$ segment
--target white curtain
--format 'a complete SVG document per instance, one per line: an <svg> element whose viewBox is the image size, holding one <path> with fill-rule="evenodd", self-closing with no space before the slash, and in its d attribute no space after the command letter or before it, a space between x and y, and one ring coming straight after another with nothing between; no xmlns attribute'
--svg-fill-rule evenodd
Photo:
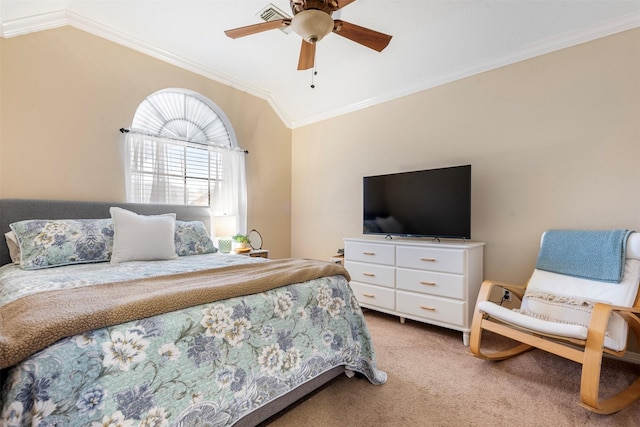
<svg viewBox="0 0 640 427"><path fill-rule="evenodd" d="M213 217L228 216L235 217L236 226L235 228L238 233L247 234L247 195L245 165L245 153L237 150L224 149L221 153L221 171L222 179L216 181L217 187L214 192L211 205ZM215 233L215 220L213 226Z"/></svg>
<svg viewBox="0 0 640 427"><path fill-rule="evenodd" d="M128 133L125 139L125 171L127 202L166 204L176 203L171 198L169 180L169 157L166 151L167 147L164 139L140 134Z"/></svg>
<svg viewBox="0 0 640 427"><path fill-rule="evenodd" d="M243 150L215 146L147 135L130 131L125 137L125 173L127 201L141 203L211 205L212 219L216 216L231 216L235 217L237 231L243 234L247 233L247 197L245 163L245 154ZM216 226L213 220L212 228Z"/></svg>

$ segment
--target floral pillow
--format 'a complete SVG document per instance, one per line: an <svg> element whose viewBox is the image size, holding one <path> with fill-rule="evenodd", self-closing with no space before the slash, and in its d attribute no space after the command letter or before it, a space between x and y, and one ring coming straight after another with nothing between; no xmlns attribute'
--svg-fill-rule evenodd
<svg viewBox="0 0 640 427"><path fill-rule="evenodd" d="M63 265L102 262L109 261L112 253L114 231L111 218L105 219L49 220L26 220L10 224L10 228L15 234L20 246L20 268L27 270L31 270Z"/></svg>
<svg viewBox="0 0 640 427"><path fill-rule="evenodd" d="M176 220L175 243L176 253L180 256L186 256L210 253L216 253L217 249L210 238L204 225L201 221L195 221L187 222Z"/></svg>

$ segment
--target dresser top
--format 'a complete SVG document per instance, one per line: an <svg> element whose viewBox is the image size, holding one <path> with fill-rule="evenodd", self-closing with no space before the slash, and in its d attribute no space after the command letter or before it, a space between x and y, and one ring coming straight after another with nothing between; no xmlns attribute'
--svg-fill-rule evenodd
<svg viewBox="0 0 640 427"><path fill-rule="evenodd" d="M346 242L357 242L381 244L396 245L430 247L448 248L455 249L469 249L484 246L485 242L478 242L460 239L444 239L422 238L413 238L397 237L389 238L379 235L369 236L347 238L342 239Z"/></svg>

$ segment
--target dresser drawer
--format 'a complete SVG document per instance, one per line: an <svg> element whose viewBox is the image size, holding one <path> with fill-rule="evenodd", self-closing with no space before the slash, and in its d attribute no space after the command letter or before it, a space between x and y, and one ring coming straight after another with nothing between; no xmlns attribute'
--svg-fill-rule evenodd
<svg viewBox="0 0 640 427"><path fill-rule="evenodd" d="M465 251L461 250L423 247L397 246L397 256L398 266L402 267L452 273L463 274L465 270L465 262L466 258Z"/></svg>
<svg viewBox="0 0 640 427"><path fill-rule="evenodd" d="M396 311L423 318L447 323L458 326L464 326L466 303L463 301L453 300L402 291L396 291Z"/></svg>
<svg viewBox="0 0 640 427"><path fill-rule="evenodd" d="M395 310L395 291L392 289L386 288L354 282L351 282L350 285L357 299L362 305L373 306L389 310Z"/></svg>
<svg viewBox="0 0 640 427"><path fill-rule="evenodd" d="M387 266L378 264L363 263L350 261L345 261L345 267L349 273L353 281L360 282L394 288L395 286L395 268L391 266Z"/></svg>
<svg viewBox="0 0 640 427"><path fill-rule="evenodd" d="M345 244L345 259L347 260L389 265L395 265L395 246L391 245L380 244L359 242L347 242Z"/></svg>
<svg viewBox="0 0 640 427"><path fill-rule="evenodd" d="M397 268L397 288L409 291L439 296L460 299L465 299L465 283L464 276L455 274L435 272L432 271Z"/></svg>

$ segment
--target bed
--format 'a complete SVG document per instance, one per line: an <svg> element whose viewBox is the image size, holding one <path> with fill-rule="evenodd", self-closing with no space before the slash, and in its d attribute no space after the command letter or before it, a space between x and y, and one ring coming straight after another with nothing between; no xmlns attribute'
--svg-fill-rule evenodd
<svg viewBox="0 0 640 427"><path fill-rule="evenodd" d="M8 243L0 246L0 425L7 426L194 426L257 425L339 375L359 373L374 384L384 384L387 375L377 368L373 344L360 308L348 285L348 273L341 266L327 262L297 259L276 260L218 253L206 234L210 224L209 208L204 207L92 202L4 199L0 201L0 227L4 233L13 232ZM171 227L172 255L160 256L156 253L145 259L146 251L167 252L167 227ZM148 241L141 232L159 229Z"/></svg>

